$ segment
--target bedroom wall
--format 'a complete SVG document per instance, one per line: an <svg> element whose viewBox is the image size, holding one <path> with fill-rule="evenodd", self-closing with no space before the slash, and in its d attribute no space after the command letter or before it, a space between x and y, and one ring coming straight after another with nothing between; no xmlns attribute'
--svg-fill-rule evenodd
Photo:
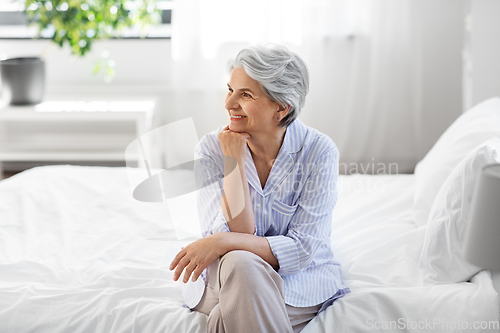
<svg viewBox="0 0 500 333"><path fill-rule="evenodd" d="M462 94L463 88L462 79L462 57L464 37L464 27L465 7L463 1L451 0L421 0L412 2L415 14L416 34L416 41L420 47L420 54L417 59L416 69L420 76L416 94L419 119L423 126L418 126L424 130L417 134L418 150L417 162L422 159L449 125L462 113Z"/></svg>
<svg viewBox="0 0 500 333"><path fill-rule="evenodd" d="M469 15L468 43L466 51L466 67L467 71L466 76L466 98L465 96L466 109L488 98L496 96L500 96L500 48L500 1L496 0L470 0L467 2Z"/></svg>
<svg viewBox="0 0 500 333"><path fill-rule="evenodd" d="M172 60L171 55L171 39L159 40L112 40L96 42L94 50L84 58L72 58L68 49L53 48L47 57L47 96L77 91L88 96L118 96L122 94L142 96L150 96L157 100L157 114L154 127L182 118L182 116L173 112L171 87ZM440 135L462 111L462 55L464 7L462 1L450 0L424 0L412 2L415 18L415 41L420 44L415 69L419 74L419 82L415 97L418 101L416 113L422 115L415 118L422 123L423 131L416 133L417 153L413 158L393 161L400 164L399 173L412 173L415 165L432 146ZM50 42L33 40L0 40L0 56L33 55L41 53ZM109 50L111 56L116 62L116 76L112 83L106 84L102 79L91 74L93 64L103 50ZM220 121L202 112L197 114L198 119L196 123L200 137L212 129L216 128ZM346 163L365 163L371 162L368 157L367 161L340 161ZM307 124L315 127L314 120L310 119ZM161 161L157 160L156 166L160 166Z"/></svg>

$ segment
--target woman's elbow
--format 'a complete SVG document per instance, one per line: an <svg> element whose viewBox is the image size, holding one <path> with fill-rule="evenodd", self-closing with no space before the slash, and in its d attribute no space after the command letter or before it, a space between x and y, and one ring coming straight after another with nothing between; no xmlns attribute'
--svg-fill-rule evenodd
<svg viewBox="0 0 500 333"><path fill-rule="evenodd" d="M241 233L254 235L256 231L255 225L253 228L249 227L242 226L238 226L230 227L232 226L228 223L229 228L231 232L236 232Z"/></svg>

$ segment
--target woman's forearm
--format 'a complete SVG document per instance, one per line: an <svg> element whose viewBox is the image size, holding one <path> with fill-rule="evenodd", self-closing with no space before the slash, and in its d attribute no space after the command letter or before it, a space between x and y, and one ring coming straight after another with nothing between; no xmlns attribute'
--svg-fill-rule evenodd
<svg viewBox="0 0 500 333"><path fill-rule="evenodd" d="M234 232L252 234L255 232L255 219L249 190L244 161L239 161L236 167L234 167L234 159L232 162L228 159L225 164L225 175L223 185L223 195L221 203L221 207L228 224L230 231Z"/></svg>
<svg viewBox="0 0 500 333"><path fill-rule="evenodd" d="M218 235L224 239L223 243L224 248L223 252L226 253L230 251L237 250L243 250L251 252L259 256L263 259L268 263L277 271L279 270L279 263L278 261L272 252L270 245L266 238L258 236L247 234L234 232L224 233L218 233Z"/></svg>

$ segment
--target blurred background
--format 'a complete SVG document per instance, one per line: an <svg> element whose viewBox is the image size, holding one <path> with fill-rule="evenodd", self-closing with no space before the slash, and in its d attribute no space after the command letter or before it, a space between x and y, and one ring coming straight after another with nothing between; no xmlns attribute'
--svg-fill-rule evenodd
<svg viewBox="0 0 500 333"><path fill-rule="evenodd" d="M25 1L0 0L0 60L22 57L41 57L45 64L45 87L41 103L21 106L9 105L5 80L0 87L3 103L0 109L0 159L5 176L37 165L68 164L124 166L124 148L139 135L172 122L192 117L199 138L229 121L223 103L227 88L227 62L246 46L262 42L282 43L303 58L310 69L310 91L300 118L306 124L330 136L340 149L340 173L411 173L447 127L463 112L487 98L500 95L500 43L500 0L255 0L251 1L221 0L130 1L122 6L146 5L152 24L145 29L133 24L119 33L110 32L109 38L96 40L83 56L75 54L75 48L66 43L61 47L53 43L58 32L49 23L37 38L38 28L28 23L27 9L66 12L71 1L31 1L29 9ZM170 143L160 139L148 144L147 156L153 168L165 168ZM89 9L96 4L104 6L114 15L120 6L109 1L77 0L83 22L90 22ZM81 31L80 48L90 41L97 31Z"/></svg>

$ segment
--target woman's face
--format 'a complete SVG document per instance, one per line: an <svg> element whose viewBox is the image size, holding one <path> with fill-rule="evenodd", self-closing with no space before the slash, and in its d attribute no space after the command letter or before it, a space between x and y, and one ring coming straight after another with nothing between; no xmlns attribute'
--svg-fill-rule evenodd
<svg viewBox="0 0 500 333"><path fill-rule="evenodd" d="M265 93L259 83L248 76L243 68L235 67L232 71L228 85L229 90L225 100L225 107L228 111L230 119L229 130L237 132L255 133L275 130L279 123L276 118L278 115L277 111L280 110L279 104L270 100Z"/></svg>

